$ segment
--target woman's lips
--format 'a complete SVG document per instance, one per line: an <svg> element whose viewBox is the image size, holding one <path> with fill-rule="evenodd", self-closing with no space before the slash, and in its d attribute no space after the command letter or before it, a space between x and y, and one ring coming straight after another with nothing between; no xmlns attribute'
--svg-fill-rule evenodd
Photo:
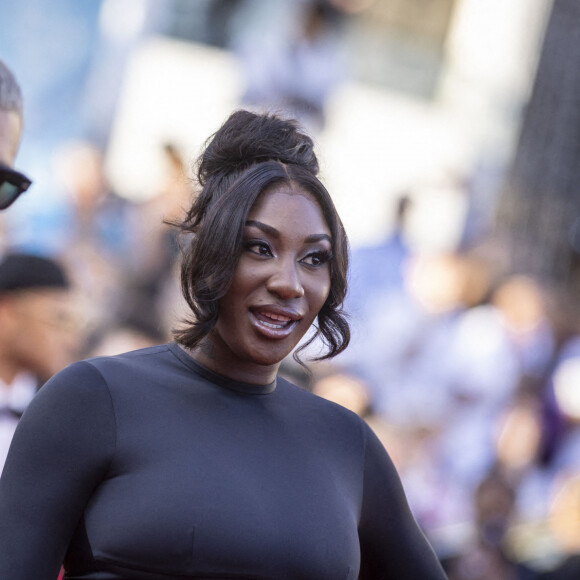
<svg viewBox="0 0 580 580"><path fill-rule="evenodd" d="M279 310L273 310L263 308L259 309L251 309L250 311L252 324L257 331L268 338L275 339L283 339L290 335L295 327L298 323L301 317L293 312L283 312Z"/></svg>

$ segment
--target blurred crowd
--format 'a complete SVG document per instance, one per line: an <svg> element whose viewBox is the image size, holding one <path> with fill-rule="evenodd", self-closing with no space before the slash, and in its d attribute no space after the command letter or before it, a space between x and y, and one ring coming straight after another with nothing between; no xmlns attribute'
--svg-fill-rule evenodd
<svg viewBox="0 0 580 580"><path fill-rule="evenodd" d="M313 365L311 378L303 377L314 391L343 404L367 419L383 440L401 474L412 509L445 565L451 579L580 578L580 327L559 298L559 293L542 280L502 270L497 259L476 245L443 251L416 249L405 241L405 217L412 208L412 198L405 194L398 203L395 231L381 244L353 249L348 306L353 332L351 346L333 362Z"/></svg>
<svg viewBox="0 0 580 580"><path fill-rule="evenodd" d="M407 217L413 210L412 194L399 199L392 231L382 244L353 248L347 309L352 323L352 345L332 363L310 363L307 370L288 359L283 371L302 386L347 406L367 420L384 442L399 471L414 514L440 556L452 580L580 578L580 326L564 311L558 296L544 281L504 271L474 244L443 252L418 250L406 238ZM157 192L148 201L133 202L113 191L106 174L105 148L87 140L64 144L52 168L61 190L51 203L34 209L27 218L28 235L12 230L10 221L0 215L0 384L11 388L0 389L0 467L17 419L32 396L52 374L78 358L116 353L171 340L171 329L185 312L178 279L179 241L172 226L194 197L190 162L175 143L159 143L159 162L165 170ZM346 16L337 2L302 1L298 24L284 36L238 37L233 47L244 61L247 83L240 105L274 107L299 118L313 132L324 130L326 99L346 74L337 42ZM31 280L30 271L47 273ZM28 260L43 259L41 266Z"/></svg>

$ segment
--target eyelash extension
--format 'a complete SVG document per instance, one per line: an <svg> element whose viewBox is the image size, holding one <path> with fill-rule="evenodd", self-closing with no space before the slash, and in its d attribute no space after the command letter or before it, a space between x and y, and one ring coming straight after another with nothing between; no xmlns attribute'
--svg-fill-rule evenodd
<svg viewBox="0 0 580 580"><path fill-rule="evenodd" d="M251 239L253 240L248 240L243 243L243 248L254 253L258 255L272 255L272 251L270 245L266 242L262 240L256 239ZM262 254L252 249L257 246L261 246L267 248L268 254Z"/></svg>
<svg viewBox="0 0 580 580"><path fill-rule="evenodd" d="M322 265L329 262L333 258L333 254L331 250L317 250L307 254L303 260L309 258L315 257L319 259L321 263L312 266L317 266Z"/></svg>
<svg viewBox="0 0 580 580"><path fill-rule="evenodd" d="M315 250L305 255L300 261L311 267L317 267L325 264L332 260L333 256L333 252L330 250ZM243 243L243 248L259 256L272 256L273 252L269 244L263 240L255 239L248 240ZM305 260L315 258L319 260L319 264L308 264ZM263 253L259 252L254 249L257 245L267 249L267 253Z"/></svg>

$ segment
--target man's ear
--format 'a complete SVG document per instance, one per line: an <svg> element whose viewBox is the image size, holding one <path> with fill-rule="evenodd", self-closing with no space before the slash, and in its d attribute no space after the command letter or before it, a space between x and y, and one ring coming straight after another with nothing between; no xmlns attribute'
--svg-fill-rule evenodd
<svg viewBox="0 0 580 580"><path fill-rule="evenodd" d="M0 339L7 335L12 329L17 322L17 310L15 297L8 294L0 294Z"/></svg>

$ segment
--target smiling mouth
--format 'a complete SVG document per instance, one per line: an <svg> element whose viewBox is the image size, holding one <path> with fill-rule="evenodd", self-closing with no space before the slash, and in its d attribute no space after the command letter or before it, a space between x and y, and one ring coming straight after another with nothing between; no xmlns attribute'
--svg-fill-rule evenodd
<svg viewBox="0 0 580 580"><path fill-rule="evenodd" d="M270 313L267 314L261 313L256 315L259 323L269 328L276 329L282 329L287 327L291 323L295 321L288 317Z"/></svg>
<svg viewBox="0 0 580 580"><path fill-rule="evenodd" d="M254 322L257 329L262 334L270 338L284 338L289 335L301 319L297 317L293 317L282 314L264 310L262 311L253 311L252 313Z"/></svg>

